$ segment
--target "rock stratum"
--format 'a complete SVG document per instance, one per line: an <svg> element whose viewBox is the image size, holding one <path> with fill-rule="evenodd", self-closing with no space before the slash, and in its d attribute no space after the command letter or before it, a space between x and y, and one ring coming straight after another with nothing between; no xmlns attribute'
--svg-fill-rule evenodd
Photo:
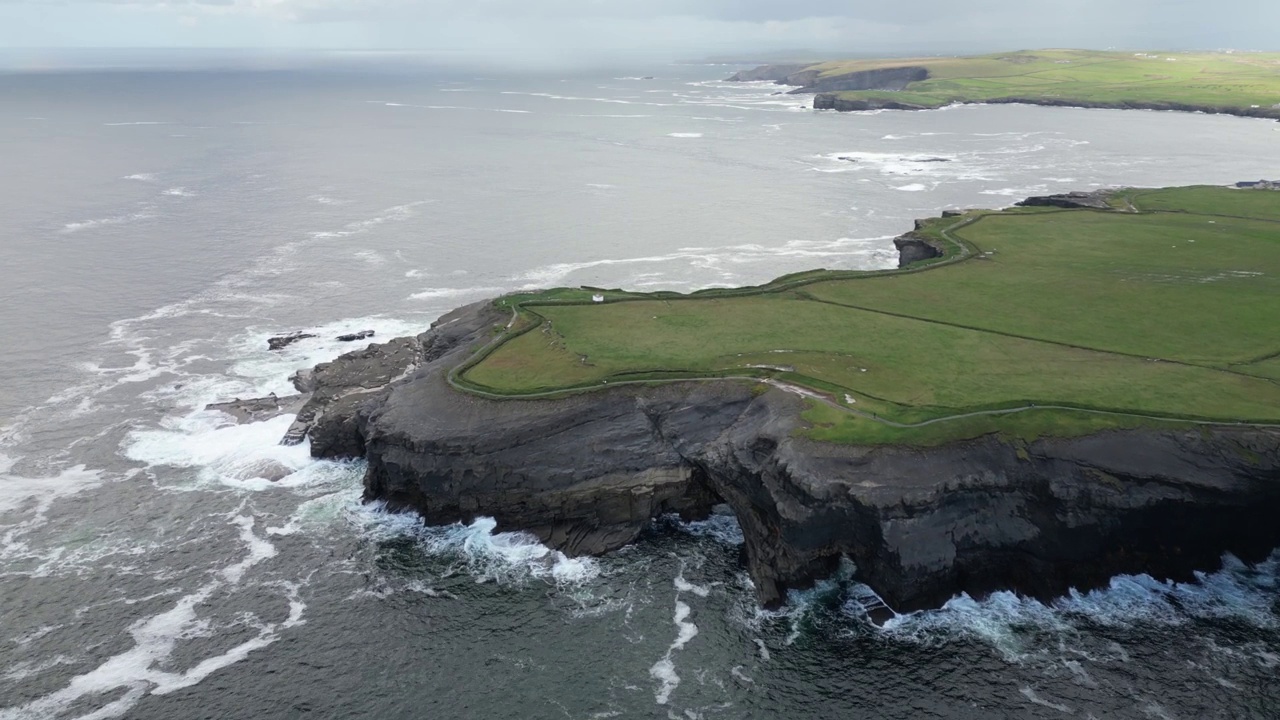
<svg viewBox="0 0 1280 720"><path fill-rule="evenodd" d="M745 561L761 602L768 607L833 572L843 557L855 561L859 577L891 607L900 612L939 606L954 595L1009 589L1043 599L1104 584L1116 574L1145 572L1160 578L1189 579L1194 571L1216 569L1224 552L1257 561L1280 543L1280 430L1205 426L1190 430L1128 430L1024 444L992 436L931 448L833 445L800 437L802 398L782 388L735 380L623 386L553 399L491 400L454 390L447 377L511 318L487 301L455 309L418 336L374 344L294 377L302 407L286 442L309 436L313 456L367 459L364 498L421 515L430 524L465 522L492 515L502 531L526 531L571 556L604 554L632 542L655 517L674 512L687 519L705 517L721 502L731 507L743 530ZM269 409L245 400L247 415L277 409L274 398Z"/></svg>

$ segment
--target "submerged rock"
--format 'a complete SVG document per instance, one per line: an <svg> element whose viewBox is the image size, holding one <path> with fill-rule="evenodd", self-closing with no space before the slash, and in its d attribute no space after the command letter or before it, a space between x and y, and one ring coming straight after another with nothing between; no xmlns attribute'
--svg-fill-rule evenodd
<svg viewBox="0 0 1280 720"><path fill-rule="evenodd" d="M375 336L375 331L371 329L367 330L364 330L353 333L340 335L336 337L336 340L343 342L351 342L369 338Z"/></svg>

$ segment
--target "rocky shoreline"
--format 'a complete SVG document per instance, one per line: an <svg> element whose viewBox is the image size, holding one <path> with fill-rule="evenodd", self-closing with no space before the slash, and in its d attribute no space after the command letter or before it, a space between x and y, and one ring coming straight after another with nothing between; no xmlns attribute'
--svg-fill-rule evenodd
<svg viewBox="0 0 1280 720"><path fill-rule="evenodd" d="M478 516L493 516L500 530L524 530L569 555L603 554L632 542L655 517L674 512L687 519L706 517L720 502L729 505L742 527L746 565L763 606L779 605L787 591L829 576L843 557L853 559L861 579L898 612L939 606L957 593L981 594L1006 588L1044 599L1105 584L1116 574L1145 572L1161 578L1190 579L1196 570L1215 570L1223 552L1258 561L1280 543L1280 430L1209 427L1185 431L1129 430L1025 444L990 436L933 448L834 446L801 438L802 398L781 388L742 381L693 381L654 386L631 385L555 399L492 400L461 393L448 384L448 372L490 340L511 317L488 300L451 311L418 336L374 344L294 377L300 396L239 401L218 407L249 422L286 404L299 415L285 442L309 439L316 458L366 458L365 499L420 513L428 523L468 522ZM902 259L926 250L904 235Z"/></svg>

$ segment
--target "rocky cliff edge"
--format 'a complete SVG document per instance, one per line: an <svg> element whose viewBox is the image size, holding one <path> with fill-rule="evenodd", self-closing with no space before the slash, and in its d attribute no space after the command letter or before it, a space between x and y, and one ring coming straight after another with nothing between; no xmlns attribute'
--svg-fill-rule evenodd
<svg viewBox="0 0 1280 720"><path fill-rule="evenodd" d="M845 446L817 443L799 436L803 399L780 388L741 381L694 381L655 386L626 386L550 400L490 400L458 392L447 383L447 372L485 344L511 317L486 301L452 311L419 336L369 346L294 378L306 400L290 438L310 437L312 454L322 458L366 458L365 497L420 514L431 524L493 516L500 530L524 530L570 555L606 553L633 541L654 516L670 513L702 518L718 503L729 504L743 529L746 562L762 605L780 604L788 588L802 588L831 573L843 556L855 561L859 576L898 612L934 607L956 594L1008 589L1043 598L1103 584L1116 574L1145 572L1164 578L1190 578L1192 571L1215 569L1224 551L1257 560L1280 543L1280 431L1221 427L1181 431L1134 430L1017 444L992 436L935 448Z"/></svg>

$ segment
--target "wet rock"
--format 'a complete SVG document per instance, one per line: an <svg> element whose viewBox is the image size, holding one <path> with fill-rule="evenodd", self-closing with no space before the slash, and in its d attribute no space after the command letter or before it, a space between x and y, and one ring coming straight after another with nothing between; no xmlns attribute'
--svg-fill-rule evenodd
<svg viewBox="0 0 1280 720"><path fill-rule="evenodd" d="M279 481L292 474L294 470L281 462L271 459L261 459L243 465L232 470L228 473L231 477L241 480L263 479L273 482Z"/></svg>
<svg viewBox="0 0 1280 720"><path fill-rule="evenodd" d="M369 338L375 336L375 331L370 329L371 330L364 330L353 333L340 335L336 337L336 340L343 342L351 342Z"/></svg>
<svg viewBox="0 0 1280 720"><path fill-rule="evenodd" d="M302 340L318 337L316 335L302 332L301 331L268 338L268 346L270 350L279 350Z"/></svg>
<svg viewBox="0 0 1280 720"><path fill-rule="evenodd" d="M240 423L259 422L282 415L296 413L309 398L304 394L279 397L273 395L260 398L241 399L237 398L231 401L209 404L205 406L205 410L217 410L233 416Z"/></svg>
<svg viewBox="0 0 1280 720"><path fill-rule="evenodd" d="M289 381L299 393L309 393L313 391L315 387L314 371L308 368L306 369L299 369L289 376Z"/></svg>

